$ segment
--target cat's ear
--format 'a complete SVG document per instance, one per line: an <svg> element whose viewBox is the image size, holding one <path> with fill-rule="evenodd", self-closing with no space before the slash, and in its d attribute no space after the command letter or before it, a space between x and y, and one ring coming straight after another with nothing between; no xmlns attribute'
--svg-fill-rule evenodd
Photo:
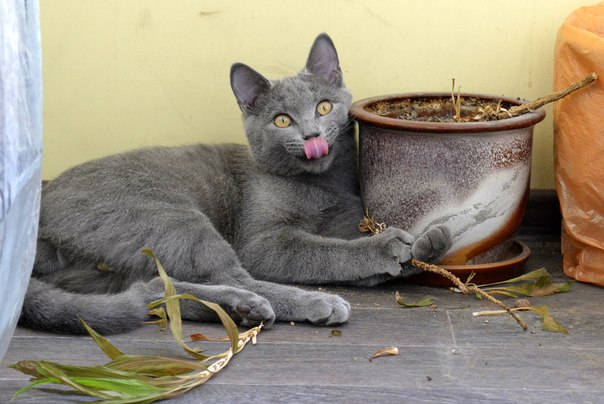
<svg viewBox="0 0 604 404"><path fill-rule="evenodd" d="M333 84L340 86L343 84L341 68L340 70L338 55L332 40L326 33L321 33L315 40L311 48L306 65L306 70L310 73L322 78Z"/></svg>
<svg viewBox="0 0 604 404"><path fill-rule="evenodd" d="M230 75L231 86L240 108L245 113L253 113L256 99L262 94L270 89L270 82L260 74L245 64L237 63L232 65Z"/></svg>

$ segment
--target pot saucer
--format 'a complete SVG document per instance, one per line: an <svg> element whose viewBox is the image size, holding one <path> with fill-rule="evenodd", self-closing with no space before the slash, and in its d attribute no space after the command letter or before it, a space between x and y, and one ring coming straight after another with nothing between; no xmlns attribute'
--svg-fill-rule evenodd
<svg viewBox="0 0 604 404"><path fill-rule="evenodd" d="M453 265L440 265L445 269L449 271L459 278L464 282L472 272L475 274L472 283L479 284L484 284L502 281L519 275L524 268L524 266L530 255L530 248L523 242L518 240L514 240L508 252L506 259L495 262L475 264ZM449 280L436 274L426 272L409 279L410 282L420 285L439 287L449 287L454 285Z"/></svg>

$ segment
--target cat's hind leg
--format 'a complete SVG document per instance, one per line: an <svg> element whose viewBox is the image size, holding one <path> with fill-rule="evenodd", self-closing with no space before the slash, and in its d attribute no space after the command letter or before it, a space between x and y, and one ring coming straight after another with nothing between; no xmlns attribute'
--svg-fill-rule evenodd
<svg viewBox="0 0 604 404"><path fill-rule="evenodd" d="M61 333L82 334L86 332L81 320L86 321L93 329L102 334L112 334L128 331L140 327L148 316L147 312L146 303L140 295L131 290L113 294L102 293L96 294L90 294L69 292L37 278L32 276L29 283L20 315L19 324L33 329Z"/></svg>
<svg viewBox="0 0 604 404"><path fill-rule="evenodd" d="M119 275L98 270L95 263L83 260L71 261L48 240L39 239L31 278L25 296L20 316L19 323L24 326L44 331L79 334L87 332L81 321L86 321L93 329L103 334L112 334L131 330L140 326L148 316L145 302L141 295L123 285Z"/></svg>

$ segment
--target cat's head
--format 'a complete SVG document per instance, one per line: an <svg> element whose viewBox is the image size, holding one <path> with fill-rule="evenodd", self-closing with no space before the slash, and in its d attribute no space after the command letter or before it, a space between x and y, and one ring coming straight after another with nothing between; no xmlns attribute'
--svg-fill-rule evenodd
<svg viewBox="0 0 604 404"><path fill-rule="evenodd" d="M252 152L257 163L269 171L282 175L294 175L302 173L322 173L331 166L340 148L338 139L350 125L348 114L351 104L351 95L344 85L337 52L329 35L321 34L315 40L310 51L305 68L298 75L278 80L268 80L251 68L243 64L234 64L231 69L231 86L244 117L244 126Z"/></svg>

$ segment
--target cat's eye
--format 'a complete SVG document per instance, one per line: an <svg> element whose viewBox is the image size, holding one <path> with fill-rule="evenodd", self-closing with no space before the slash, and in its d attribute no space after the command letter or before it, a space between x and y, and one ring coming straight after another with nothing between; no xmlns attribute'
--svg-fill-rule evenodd
<svg viewBox="0 0 604 404"><path fill-rule="evenodd" d="M280 114L275 117L274 122L275 125L280 128L285 128L290 126L292 122L290 117L288 115L284 114Z"/></svg>
<svg viewBox="0 0 604 404"><path fill-rule="evenodd" d="M324 116L330 113L333 107L331 103L328 101L322 101L317 105L316 109L318 113L322 116Z"/></svg>

